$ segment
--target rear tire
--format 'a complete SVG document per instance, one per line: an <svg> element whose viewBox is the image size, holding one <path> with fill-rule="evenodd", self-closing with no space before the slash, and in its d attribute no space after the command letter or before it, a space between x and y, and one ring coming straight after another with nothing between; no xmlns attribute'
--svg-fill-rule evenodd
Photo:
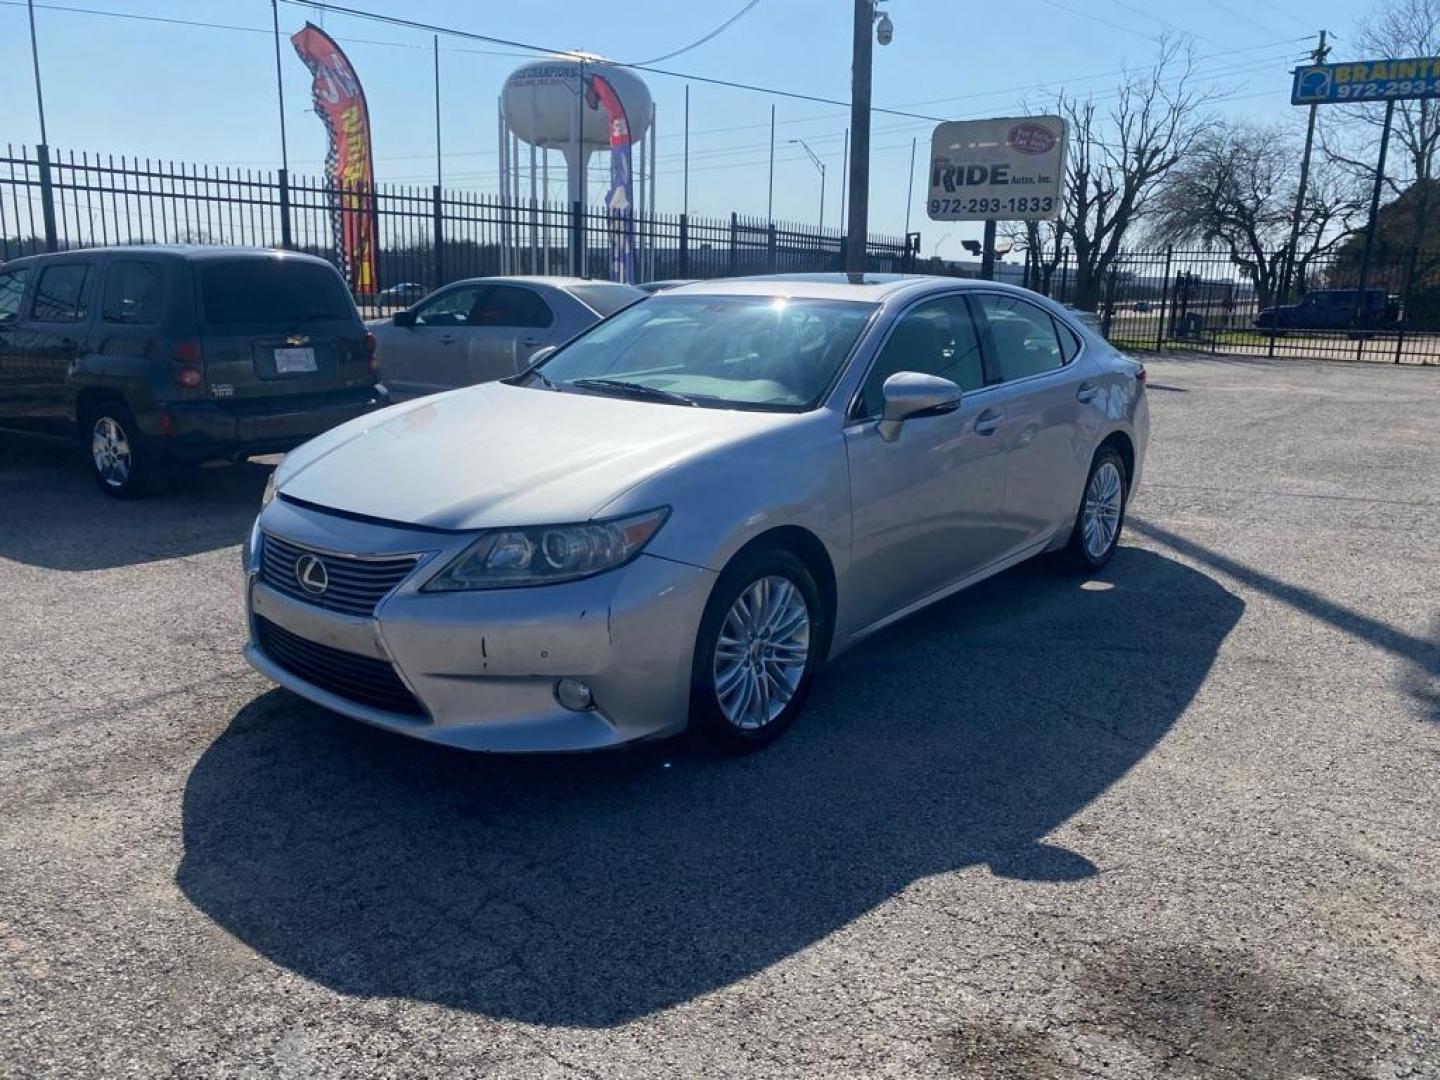
<svg viewBox="0 0 1440 1080"><path fill-rule="evenodd" d="M1066 552L1067 559L1077 571L1091 573L1103 567L1113 555L1121 534L1128 500L1129 478L1123 457L1113 446L1103 446L1097 451L1088 474L1075 524Z"/></svg>
<svg viewBox="0 0 1440 1080"><path fill-rule="evenodd" d="M744 554L722 572L707 604L697 636L692 674L691 717L700 734L713 744L729 752L748 752L770 744L788 729L800 711L829 643L828 615L819 588L805 563L788 550L768 547Z"/></svg>
<svg viewBox="0 0 1440 1080"><path fill-rule="evenodd" d="M80 425L83 444L89 459L91 473L102 492L115 499L131 499L141 497L153 491L156 484L158 471L130 410L121 401L109 400L87 408L81 419Z"/></svg>

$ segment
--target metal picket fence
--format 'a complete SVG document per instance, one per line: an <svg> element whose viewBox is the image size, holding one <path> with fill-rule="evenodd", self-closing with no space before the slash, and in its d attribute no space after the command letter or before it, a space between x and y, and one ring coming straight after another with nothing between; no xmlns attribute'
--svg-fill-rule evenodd
<svg viewBox="0 0 1440 1080"><path fill-rule="evenodd" d="M499 274L566 274L602 278L610 275L609 218L605 209L553 202L506 202L497 194L380 184L374 192L342 193L322 181L275 172L9 146L0 158L0 261L31 253L118 244L191 243L275 246L316 254L338 262L330 218L335 198L354 193L369 209L378 246L376 290L355 297L367 313L385 308L384 289L403 283L430 289L461 278ZM683 214L642 216L636 219L637 269L641 280L712 277L784 271L822 271L842 268L844 239L839 231L755 219L733 213L726 219ZM915 254L904 238L872 236L867 241L867 269L902 272L912 266Z"/></svg>

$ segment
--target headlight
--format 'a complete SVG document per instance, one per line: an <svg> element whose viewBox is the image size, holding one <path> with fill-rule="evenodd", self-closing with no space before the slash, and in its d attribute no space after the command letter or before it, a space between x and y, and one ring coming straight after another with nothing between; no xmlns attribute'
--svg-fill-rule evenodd
<svg viewBox="0 0 1440 1080"><path fill-rule="evenodd" d="M619 519L574 524L491 530L480 535L464 552L424 586L425 591L475 590L548 584L585 577L621 566L636 556L669 516L667 507Z"/></svg>
<svg viewBox="0 0 1440 1080"><path fill-rule="evenodd" d="M272 471L267 481L261 500L261 509L264 510L273 500L277 491L277 479L279 467L278 464Z"/></svg>

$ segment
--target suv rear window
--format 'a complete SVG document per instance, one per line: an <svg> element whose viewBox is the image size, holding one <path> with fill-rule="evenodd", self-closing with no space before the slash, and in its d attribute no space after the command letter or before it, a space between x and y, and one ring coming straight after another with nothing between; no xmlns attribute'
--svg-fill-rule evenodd
<svg viewBox="0 0 1440 1080"><path fill-rule="evenodd" d="M357 319L353 303L338 274L328 267L278 258L256 258L204 263L200 269L201 289L205 320L210 325L274 324L291 325L308 322Z"/></svg>
<svg viewBox="0 0 1440 1080"><path fill-rule="evenodd" d="M568 287L568 291L602 317L607 317L645 297L644 293L629 286L614 284L583 284Z"/></svg>

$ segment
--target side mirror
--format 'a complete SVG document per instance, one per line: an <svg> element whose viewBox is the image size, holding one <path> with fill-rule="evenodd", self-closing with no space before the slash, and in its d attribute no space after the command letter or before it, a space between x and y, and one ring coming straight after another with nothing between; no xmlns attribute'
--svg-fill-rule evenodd
<svg viewBox="0 0 1440 1080"><path fill-rule="evenodd" d="M959 407L962 395L960 387L952 381L932 375L902 371L889 376L882 386L883 408L878 430L883 439L890 442L897 438L902 424L905 420L953 411Z"/></svg>
<svg viewBox="0 0 1440 1080"><path fill-rule="evenodd" d="M558 350L556 345L548 345L535 350L530 356L528 361L525 365L526 369L534 367L550 357L550 356Z"/></svg>
<svg viewBox="0 0 1440 1080"><path fill-rule="evenodd" d="M414 311L410 310L399 310L392 317L393 325L397 327L411 328L416 325L416 315Z"/></svg>

